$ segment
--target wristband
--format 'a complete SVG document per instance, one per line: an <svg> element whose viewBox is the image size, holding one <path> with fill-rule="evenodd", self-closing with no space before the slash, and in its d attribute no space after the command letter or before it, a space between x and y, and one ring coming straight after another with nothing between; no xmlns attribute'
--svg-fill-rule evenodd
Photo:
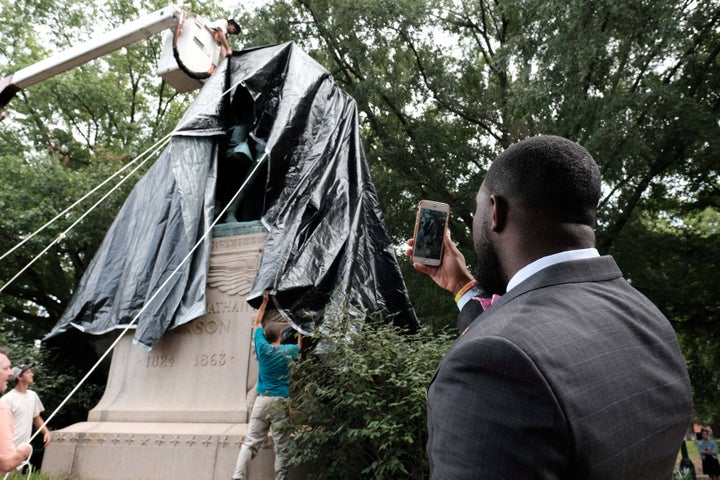
<svg viewBox="0 0 720 480"><path fill-rule="evenodd" d="M455 302L457 303L462 297L468 291L476 285L476 281L475 278L464 285L455 295Z"/></svg>

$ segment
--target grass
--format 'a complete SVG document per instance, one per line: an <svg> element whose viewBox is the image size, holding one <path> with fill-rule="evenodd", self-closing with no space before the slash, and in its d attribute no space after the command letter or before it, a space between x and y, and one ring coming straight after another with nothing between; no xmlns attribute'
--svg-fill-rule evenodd
<svg viewBox="0 0 720 480"><path fill-rule="evenodd" d="M77 480L70 477L52 477L45 474L39 471L33 471L29 478L27 473L22 474L16 473L9 474L7 478L9 480L72 480Z"/></svg>

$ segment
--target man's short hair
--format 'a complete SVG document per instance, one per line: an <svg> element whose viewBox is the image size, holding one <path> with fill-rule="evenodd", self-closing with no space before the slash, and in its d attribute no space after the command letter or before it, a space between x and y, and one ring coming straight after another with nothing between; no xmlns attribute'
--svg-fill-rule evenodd
<svg viewBox="0 0 720 480"><path fill-rule="evenodd" d="M264 328L264 335L268 342L273 343L282 338L282 332L287 325L277 322L272 322L267 324Z"/></svg>
<svg viewBox="0 0 720 480"><path fill-rule="evenodd" d="M601 180L599 168L587 149L561 136L541 135L515 143L498 156L489 168L484 181L490 193L502 196L511 202L517 202L528 208L535 208L559 214L562 221L573 223L580 223L594 226L597 208L601 193Z"/></svg>

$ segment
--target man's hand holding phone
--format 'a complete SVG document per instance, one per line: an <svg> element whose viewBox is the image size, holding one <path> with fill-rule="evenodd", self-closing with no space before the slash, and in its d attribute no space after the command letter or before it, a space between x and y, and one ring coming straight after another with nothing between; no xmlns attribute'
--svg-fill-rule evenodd
<svg viewBox="0 0 720 480"><path fill-rule="evenodd" d="M417 262L413 262L413 267L420 272L424 273L431 277L435 283L442 288L455 294L469 282L473 280L473 277L467 268L464 255L461 253L452 240L448 229L445 233L443 240L443 249L442 260L439 266L429 266ZM408 247L405 252L412 261L414 248L414 239L410 239L407 243Z"/></svg>

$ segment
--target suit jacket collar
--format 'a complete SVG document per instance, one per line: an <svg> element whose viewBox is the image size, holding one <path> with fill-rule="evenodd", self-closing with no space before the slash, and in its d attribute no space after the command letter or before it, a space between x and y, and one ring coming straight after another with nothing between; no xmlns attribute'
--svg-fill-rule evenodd
<svg viewBox="0 0 720 480"><path fill-rule="evenodd" d="M598 249L591 248L580 249L568 250L545 256L525 266L517 272L513 276L509 281L507 287L508 291L529 277L543 269L558 263L589 258L599 257Z"/></svg>
<svg viewBox="0 0 720 480"><path fill-rule="evenodd" d="M559 284L593 281L606 281L622 277L622 273L611 255L564 262L549 266L532 275L505 294L488 309L487 313L492 312L521 295L533 290Z"/></svg>

